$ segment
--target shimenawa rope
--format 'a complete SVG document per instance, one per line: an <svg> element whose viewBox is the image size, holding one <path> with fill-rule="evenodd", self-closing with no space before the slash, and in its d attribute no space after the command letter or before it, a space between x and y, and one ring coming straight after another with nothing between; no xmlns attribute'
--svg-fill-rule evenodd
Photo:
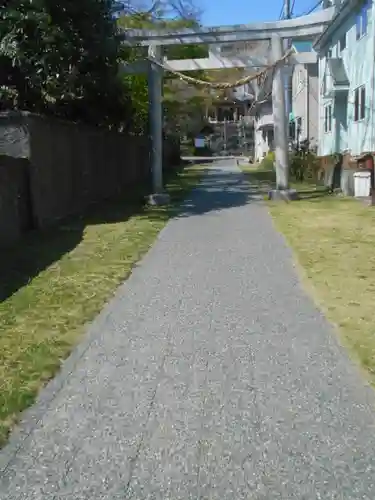
<svg viewBox="0 0 375 500"><path fill-rule="evenodd" d="M294 51L293 49L289 49L282 58L277 61L270 64L254 74L245 76L238 80L232 83L211 82L195 78L184 74L178 71L171 69L168 64L164 64L152 58L148 60L155 64L178 77L182 80L186 81L198 86L205 86L217 89L229 89L239 87L253 80L261 77L267 73L267 72L286 60Z"/></svg>

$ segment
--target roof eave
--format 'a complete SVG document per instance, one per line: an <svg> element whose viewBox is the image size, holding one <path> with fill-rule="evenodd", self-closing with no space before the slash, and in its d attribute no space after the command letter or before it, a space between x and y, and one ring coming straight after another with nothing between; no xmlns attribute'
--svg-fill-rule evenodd
<svg viewBox="0 0 375 500"><path fill-rule="evenodd" d="M339 28L342 23L352 12L354 8L358 6L359 0L344 0L344 2L338 9L332 20L325 29L322 34L318 35L313 44L313 48L318 52L328 44L333 33Z"/></svg>

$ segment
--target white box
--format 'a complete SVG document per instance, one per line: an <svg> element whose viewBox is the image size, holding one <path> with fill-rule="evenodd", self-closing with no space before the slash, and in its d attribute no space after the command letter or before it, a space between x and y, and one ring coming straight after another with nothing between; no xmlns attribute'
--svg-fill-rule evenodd
<svg viewBox="0 0 375 500"><path fill-rule="evenodd" d="M354 197L366 197L370 196L371 186L371 173L367 171L359 171L354 173Z"/></svg>

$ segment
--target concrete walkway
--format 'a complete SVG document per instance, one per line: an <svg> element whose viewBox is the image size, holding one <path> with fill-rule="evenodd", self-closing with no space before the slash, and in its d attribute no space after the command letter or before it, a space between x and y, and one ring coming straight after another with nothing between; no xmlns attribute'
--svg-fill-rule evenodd
<svg viewBox="0 0 375 500"><path fill-rule="evenodd" d="M185 206L182 215L168 225L153 248L89 330L88 337L65 365L60 376L44 391L39 402L26 416L23 426L0 455L0 500L147 500L274 500L344 500L375 500L375 464L374 395L337 343L331 328L300 287L287 247L274 229L266 208L256 197L248 201L248 187L236 166L224 162L217 165Z"/></svg>

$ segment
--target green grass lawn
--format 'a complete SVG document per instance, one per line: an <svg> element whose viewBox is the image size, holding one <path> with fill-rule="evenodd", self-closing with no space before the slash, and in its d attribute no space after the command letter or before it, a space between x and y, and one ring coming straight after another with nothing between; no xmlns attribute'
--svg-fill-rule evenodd
<svg viewBox="0 0 375 500"><path fill-rule="evenodd" d="M9 251L0 252L1 272L0 301L0 444L4 444L11 428L17 420L21 411L33 403L40 389L58 370L63 359L67 357L84 332L84 325L92 320L121 283L129 276L133 266L150 247L159 232L176 212L179 203L199 181L204 168L192 167L176 173L167 183L167 190L171 196L171 205L167 207L142 207L141 203L117 202L102 204L84 215L67 221L59 227L46 233L35 233L26 238Z"/></svg>
<svg viewBox="0 0 375 500"><path fill-rule="evenodd" d="M314 186L306 184L302 185L293 184L300 192L301 200L289 203L281 202L267 202L276 227L286 238L293 251L300 268L307 287L328 318L337 326L340 338L353 357L366 371L371 381L375 383L375 317L374 313L375 295L375 208L367 207L355 199L329 195L319 187L315 191ZM246 169L246 173L251 183L263 182L269 173Z"/></svg>

